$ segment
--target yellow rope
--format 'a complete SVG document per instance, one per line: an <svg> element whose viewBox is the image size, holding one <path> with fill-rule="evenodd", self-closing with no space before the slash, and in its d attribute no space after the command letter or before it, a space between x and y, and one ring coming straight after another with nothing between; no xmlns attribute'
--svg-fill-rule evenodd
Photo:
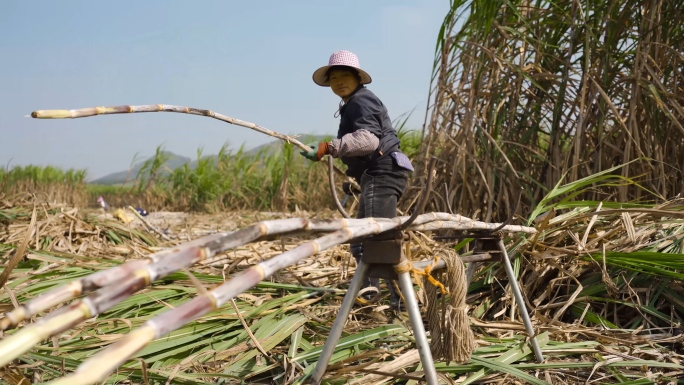
<svg viewBox="0 0 684 385"><path fill-rule="evenodd" d="M441 293L444 295L448 294L448 292L443 284L436 279L431 273L433 268L438 264L439 260L439 255L433 261L433 263L427 266L422 270L414 267L411 261L407 260L402 261L400 264L395 265L395 270L398 274L406 272L410 272L413 273L414 279L418 276L426 278L432 285L440 289ZM421 280L416 279L416 281L420 284Z"/></svg>
<svg viewBox="0 0 684 385"><path fill-rule="evenodd" d="M429 266L427 266L423 269L416 268L409 260L405 260L394 266L395 272L400 273L408 272L412 273L415 280L422 289L422 280L416 278L419 277L423 277L434 286L440 289L442 295L448 294L448 291L443 284L436 279L432 274L432 270L436 267L440 259L438 255ZM355 298L357 303L363 305L369 305L377 302L379 298L379 293L372 300L366 300L359 295ZM394 285L402 301L405 302L404 296L396 283L392 280L389 284Z"/></svg>

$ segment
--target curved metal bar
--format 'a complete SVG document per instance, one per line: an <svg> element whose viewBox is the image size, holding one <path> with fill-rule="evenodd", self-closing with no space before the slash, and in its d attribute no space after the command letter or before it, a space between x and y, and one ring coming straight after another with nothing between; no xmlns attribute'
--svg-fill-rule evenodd
<svg viewBox="0 0 684 385"><path fill-rule="evenodd" d="M332 156L328 155L328 178L330 191L336 206L341 215L346 218L351 218L344 208L340 202L336 192L334 178L334 166L333 161L334 161Z"/></svg>

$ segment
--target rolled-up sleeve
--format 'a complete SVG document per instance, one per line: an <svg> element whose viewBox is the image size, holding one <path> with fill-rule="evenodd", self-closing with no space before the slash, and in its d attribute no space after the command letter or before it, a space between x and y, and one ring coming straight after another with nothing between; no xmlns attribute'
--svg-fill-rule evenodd
<svg viewBox="0 0 684 385"><path fill-rule="evenodd" d="M345 157L362 156L370 154L378 148L379 144L379 138L367 130L361 129L352 133L346 134L342 138L333 140L331 143L331 154L334 158Z"/></svg>

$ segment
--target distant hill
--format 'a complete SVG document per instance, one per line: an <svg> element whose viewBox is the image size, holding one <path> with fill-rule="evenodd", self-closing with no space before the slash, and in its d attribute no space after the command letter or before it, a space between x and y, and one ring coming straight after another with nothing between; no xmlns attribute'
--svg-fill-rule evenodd
<svg viewBox="0 0 684 385"><path fill-rule="evenodd" d="M112 173L100 178L90 181L91 184L111 185L122 184L128 181L134 180L142 168L146 161L153 159L153 157L135 163L131 169ZM194 169L197 165L197 161L185 156L178 155L168 151L163 151L169 158L162 167L162 174L167 173L181 167L187 163L190 169ZM279 153L282 148L283 141L277 139L267 143L245 151L245 155L254 155L261 154L265 156ZM334 136L328 135L303 135L296 138L304 144L325 140L329 140ZM215 162L218 155L207 155L202 158L208 158Z"/></svg>
<svg viewBox="0 0 684 385"><path fill-rule="evenodd" d="M112 173L105 176L89 182L93 184L112 185L125 183L127 180L130 181L134 180L147 160L153 159L153 157L148 158L148 159L135 163L131 169ZM190 158L178 155L168 151L163 151L164 154L168 156L168 159L161 168L163 174L182 166L187 163L191 162Z"/></svg>

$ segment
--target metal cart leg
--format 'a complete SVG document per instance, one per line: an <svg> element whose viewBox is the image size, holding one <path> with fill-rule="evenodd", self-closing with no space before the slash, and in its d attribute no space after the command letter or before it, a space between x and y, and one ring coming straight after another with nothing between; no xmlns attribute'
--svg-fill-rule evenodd
<svg viewBox="0 0 684 385"><path fill-rule="evenodd" d="M538 363L542 363L544 360L540 347L539 347L535 332L525 304L524 299L520 290L509 258L503 240L499 240L498 244L503 257L504 266L516 301L518 305L520 314L531 341L532 347Z"/></svg>
<svg viewBox="0 0 684 385"><path fill-rule="evenodd" d="M403 272L398 274L399 278L399 285L405 299L407 312L408 310L409 318L412 327L420 357L424 369L426 381L428 385L438 385L438 379L437 374L425 331L416 296L411 280L409 272Z"/></svg>
<svg viewBox="0 0 684 385"><path fill-rule="evenodd" d="M345 323L368 272L369 265L360 260L349 287L346 293L328 337L324 345L321 355L318 360L316 366L309 383L317 385L319 384L326 370L333 353L342 333Z"/></svg>

